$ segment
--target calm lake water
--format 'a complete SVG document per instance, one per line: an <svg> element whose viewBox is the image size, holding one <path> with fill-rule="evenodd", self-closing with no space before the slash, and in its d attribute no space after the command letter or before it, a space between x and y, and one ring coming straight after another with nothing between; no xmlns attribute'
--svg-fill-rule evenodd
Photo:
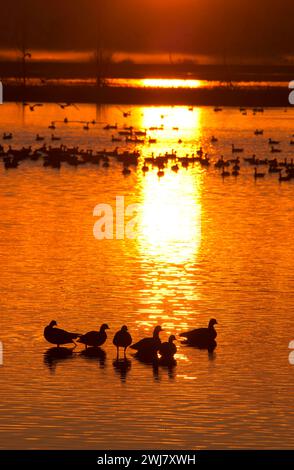
<svg viewBox="0 0 294 470"><path fill-rule="evenodd" d="M111 160L109 169L88 165L75 168L63 165L60 171L43 167L41 162L23 162L17 170L0 170L0 272L1 314L0 338L4 347L4 365L0 367L0 448L17 449L163 449L294 448L294 413L293 408L294 366L289 363L289 342L294 339L294 274L293 270L294 182L280 184L275 173L255 182L252 168L242 162L240 177L223 179L213 164L207 169L195 165L176 174L167 169L163 178L158 179L156 168L143 176L140 166L127 177L123 177L121 165ZM37 133L46 136L50 145L49 123L67 118L71 120L98 121L86 132L81 123L59 124L54 132L67 145L98 149L114 149L110 131L103 131L104 124L132 125L140 129L164 125L164 129L149 133L158 140L158 144L141 146L143 156L176 150L181 157L203 147L214 163L221 154L231 158L231 142L245 148L244 156L272 157L266 140L270 137L281 141L279 159L294 157L289 142L294 131L294 110L268 109L261 113L242 115L238 108L225 108L217 114L212 108L154 107L132 108L81 106L64 110L53 104L31 110L15 104L4 104L0 111L1 132L12 131L15 139L9 143L15 147L33 144ZM177 365L172 368L156 368L139 362L129 350L127 363L117 363L111 336L126 323L135 341L151 333L156 324L163 325L162 339L187 329L206 325L211 316L218 320L218 344L213 354L178 344ZM47 353L51 346L43 339L43 329L53 318L65 329L83 332L99 328L104 321L111 327L101 358L86 358L80 345L67 360L50 360ZM108 203L115 209L116 196L125 196L125 204L140 203L138 235L134 240L96 240L93 234L95 205ZM264 136L254 136L255 128L264 129ZM131 109L131 115L125 119L122 112ZM220 140L211 145L212 134Z"/></svg>

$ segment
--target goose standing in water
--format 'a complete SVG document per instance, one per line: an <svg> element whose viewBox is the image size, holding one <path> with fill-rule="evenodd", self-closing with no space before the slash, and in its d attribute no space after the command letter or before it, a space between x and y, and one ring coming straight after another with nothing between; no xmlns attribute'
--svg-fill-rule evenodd
<svg viewBox="0 0 294 470"><path fill-rule="evenodd" d="M46 340L50 343L57 345L58 349L61 345L72 343L76 345L76 344L73 339L78 339L81 335L77 333L71 333L61 329L57 328L54 327L57 326L57 322L54 320L52 321L51 321L49 325L45 327L44 332L44 336Z"/></svg>
<svg viewBox="0 0 294 470"><path fill-rule="evenodd" d="M110 327L106 324L102 324L100 328L100 331L92 331L80 336L78 342L84 344L87 350L87 347L97 347L95 348L102 346L105 342L107 338L106 330Z"/></svg>
<svg viewBox="0 0 294 470"><path fill-rule="evenodd" d="M181 337L185 338L188 344L195 345L203 345L213 343L217 335L217 333L214 327L215 324L217 324L217 320L215 319L211 319L208 324L208 328L201 328L190 331L189 332L181 333L180 336Z"/></svg>
<svg viewBox="0 0 294 470"><path fill-rule="evenodd" d="M176 339L177 338L173 335L171 335L168 342L165 342L161 344L159 350L159 354L162 358L163 359L172 360L177 351L177 348L174 342Z"/></svg>
<svg viewBox="0 0 294 470"><path fill-rule="evenodd" d="M265 177L265 173L262 173L258 172L256 166L254 169L254 175L253 175L255 179L260 178L261 178Z"/></svg>
<svg viewBox="0 0 294 470"><path fill-rule="evenodd" d="M159 335L161 331L163 331L161 326L156 326L154 330L153 335L152 337L145 338L136 343L131 346L131 349L133 349L137 351L138 355L152 358L156 358L157 356L157 352L159 349L161 345L161 341Z"/></svg>
<svg viewBox="0 0 294 470"><path fill-rule="evenodd" d="M113 339L113 344L116 346L117 350L117 359L119 356L119 349L120 347L124 348L124 358L126 355L126 351L128 347L132 344L132 338L128 330L127 326L123 325L125 326L122 326L121 330L116 333Z"/></svg>

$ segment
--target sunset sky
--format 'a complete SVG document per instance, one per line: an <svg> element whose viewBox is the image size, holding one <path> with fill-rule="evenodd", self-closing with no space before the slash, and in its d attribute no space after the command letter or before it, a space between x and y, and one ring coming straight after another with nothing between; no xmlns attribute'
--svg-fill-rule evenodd
<svg viewBox="0 0 294 470"><path fill-rule="evenodd" d="M88 50L93 48L97 42L97 31L102 23L103 47L118 53L118 58L129 58L137 60L155 54L159 57L172 54L183 58L204 57L223 57L225 50L228 58L234 58L241 62L250 59L254 61L262 59L277 62L293 59L294 30L293 25L294 0L260 0L256 2L252 0L106 0L19 0L1 1L0 34L0 49L16 51L22 42L22 18L26 16L26 40L28 48L46 50ZM24 16L21 3L26 4L26 13Z"/></svg>

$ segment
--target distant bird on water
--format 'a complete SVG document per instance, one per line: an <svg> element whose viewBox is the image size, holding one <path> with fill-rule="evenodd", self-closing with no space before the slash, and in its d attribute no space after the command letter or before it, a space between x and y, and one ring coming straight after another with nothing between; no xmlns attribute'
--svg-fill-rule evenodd
<svg viewBox="0 0 294 470"><path fill-rule="evenodd" d="M57 328L54 327L57 326L57 322L54 320L52 321L51 321L49 325L45 327L44 332L44 336L46 340L50 343L55 344L58 348L61 345L72 343L76 345L76 344L73 339L78 339L81 335L78 333L71 333L61 329Z"/></svg>
<svg viewBox="0 0 294 470"><path fill-rule="evenodd" d="M106 324L102 324L100 328L100 331L92 331L80 336L78 342L84 344L87 350L87 347L98 347L102 346L105 342L107 338L106 330L110 327Z"/></svg>
<svg viewBox="0 0 294 470"><path fill-rule="evenodd" d="M214 341L217 335L217 333L214 327L217 323L217 319L211 319L208 324L208 328L203 328L195 329L191 331L179 334L181 335L179 336L185 338L188 344L191 344L196 346L198 345L202 345L209 344Z"/></svg>
<svg viewBox="0 0 294 470"><path fill-rule="evenodd" d="M113 339L113 344L116 346L117 350L117 357L119 357L119 349L120 347L124 348L124 356L126 355L126 351L128 347L132 344L132 338L128 330L127 326L124 325L115 335Z"/></svg>
<svg viewBox="0 0 294 470"><path fill-rule="evenodd" d="M173 359L173 358L177 351L177 348L174 342L176 339L177 338L173 335L171 335L168 342L165 342L161 344L159 350L159 354L163 359L167 359L168 360Z"/></svg>
<svg viewBox="0 0 294 470"><path fill-rule="evenodd" d="M72 103L58 103L58 106L60 106L60 108L64 110L65 109L69 107L73 107L77 109L78 110L79 110L78 106L76 104Z"/></svg>
<svg viewBox="0 0 294 470"><path fill-rule="evenodd" d="M157 352L159 349L161 345L161 341L159 335L161 331L163 331L161 326L156 326L153 332L153 336L151 337L145 338L136 343L131 346L131 349L133 349L137 351L138 355L152 358L157 357Z"/></svg>
<svg viewBox="0 0 294 470"><path fill-rule="evenodd" d="M31 112L35 111L35 108L40 107L44 106L43 105L42 103L35 103L37 104L30 105L29 108Z"/></svg>

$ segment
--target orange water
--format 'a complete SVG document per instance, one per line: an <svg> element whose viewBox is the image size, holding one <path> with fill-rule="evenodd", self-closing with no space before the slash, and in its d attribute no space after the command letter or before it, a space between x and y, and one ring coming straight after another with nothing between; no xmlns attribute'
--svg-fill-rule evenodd
<svg viewBox="0 0 294 470"><path fill-rule="evenodd" d="M0 207L1 319L0 338L4 346L4 365L0 367L0 448L93 449L173 448L177 449L274 448L293 448L293 405L294 367L289 364L288 343L294 339L294 302L293 247L294 183L279 184L275 174L254 182L252 169L242 165L240 178L223 180L213 165L208 170L195 166L175 174L168 170L160 181L154 169L144 177L139 169L125 179L117 162L108 169L87 166L73 168L64 165L60 171L43 168L40 163L25 162L16 170L0 170ZM55 105L47 105L32 112L13 104L1 106L1 131L13 130L15 137L11 144L16 147L32 143L36 133L50 137L47 127L51 120L74 119L99 121L89 132L83 131L82 124L58 125L56 132L68 146L78 144L83 148L112 148L111 133L101 130L105 123L131 124L139 128L164 125L164 130L151 132L159 144L140 148L145 156L175 149L182 156L202 145L214 162L219 155L231 156L230 143L245 147L245 155L270 156L266 139L272 137L282 141L280 159L293 155L289 141L293 132L294 112L277 109L254 115L249 111L245 117L236 109L228 108L217 114L210 108L131 108L131 116L125 119L121 113L129 108L82 106L62 111ZM177 365L173 368L155 368L141 363L128 352L128 364L116 364L112 335L123 324L127 324L134 340L150 334L155 324L163 324L163 339L188 328L205 326L210 317L218 318L218 346L212 354L178 344ZM45 354L50 347L42 337L43 328L53 318L65 329L86 332L107 321L111 328L105 348L106 359L85 359L79 346L68 360L48 361ZM139 203L138 237L133 240L95 240L93 209L99 202L114 205L116 196L125 196L125 203ZM254 137L255 128L264 128L264 136ZM215 146L210 143L212 133L220 140Z"/></svg>

